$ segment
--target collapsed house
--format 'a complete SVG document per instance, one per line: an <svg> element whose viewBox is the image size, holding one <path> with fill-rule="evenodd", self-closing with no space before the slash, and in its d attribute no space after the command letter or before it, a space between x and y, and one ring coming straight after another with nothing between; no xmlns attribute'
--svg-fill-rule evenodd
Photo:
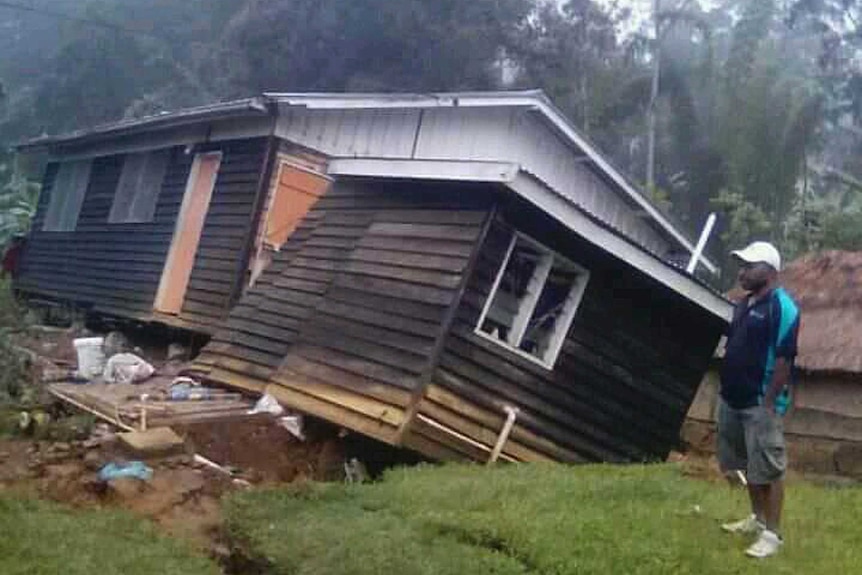
<svg viewBox="0 0 862 575"><path fill-rule="evenodd" d="M17 289L28 297L53 298L103 314L183 328L212 336L193 367L212 382L274 396L289 406L391 444L407 447L435 459L486 459L584 461L635 461L662 458L678 443L678 431L732 310L727 301L669 261L694 249L692 243L603 157L540 92L426 94L278 94L120 123L61 137L40 138L23 146L24 151L42 149L51 156L32 233L22 257Z"/></svg>

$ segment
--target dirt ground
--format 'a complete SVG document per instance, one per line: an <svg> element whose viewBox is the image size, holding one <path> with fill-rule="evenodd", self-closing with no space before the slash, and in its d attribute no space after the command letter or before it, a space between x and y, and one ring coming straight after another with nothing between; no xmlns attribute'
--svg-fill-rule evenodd
<svg viewBox="0 0 862 575"><path fill-rule="evenodd" d="M221 542L220 498L232 491L262 485L309 480L344 480L345 439L336 428L309 420L305 427L305 440L301 440L279 425L278 419L268 414L176 426L172 429L185 440L184 450L170 455L145 458L125 450L117 437L118 430L102 422L91 428L93 419L65 407L45 393L44 384L66 378L77 362L72 340L85 334L82 330L35 326L15 336L15 349L28 360L29 379L18 405L4 405L3 420L16 421L20 411L49 413L49 423L28 437L0 439L0 492L33 495L78 508L120 508L154 521L168 533L186 539L199 548L217 556L227 552ZM101 482L97 472L108 463L118 463L141 459L154 471L151 480L123 479ZM166 351L151 341L132 338L144 356L163 371ZM195 461L195 453L229 470L230 475ZM89 419L89 424L78 427L78 420Z"/></svg>
<svg viewBox="0 0 862 575"><path fill-rule="evenodd" d="M231 491L247 488L245 481L255 485L308 480L339 480L343 478L343 453L339 438L333 434L301 441L279 426L275 419L263 416L242 421L199 424L175 430L186 439L186 453L142 459L153 471L152 480L122 479L100 482L97 473L106 463L141 459L124 450L112 432L100 427L102 433L84 441L56 442L0 439L0 491L34 495L78 508L120 508L155 521L168 533L185 538L201 549L219 554L220 498ZM194 461L192 453L197 453L230 469L235 475L229 476Z"/></svg>

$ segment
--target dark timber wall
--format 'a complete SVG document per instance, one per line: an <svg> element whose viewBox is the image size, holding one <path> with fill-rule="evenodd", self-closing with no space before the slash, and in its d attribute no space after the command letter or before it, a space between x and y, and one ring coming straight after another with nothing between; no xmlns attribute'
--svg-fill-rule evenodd
<svg viewBox="0 0 862 575"><path fill-rule="evenodd" d="M595 248L522 203L513 200L503 211L504 224L496 220L484 245L432 381L419 406L420 417L413 426L414 435L437 446L447 457L487 458L505 419L504 404L521 409L514 430L502 454L518 460L556 459L566 461L634 461L664 458L678 442L679 429L722 331L722 322L642 274ZM553 372L472 333L507 248L512 225L591 271L590 281ZM485 446L472 445L426 424L425 417Z"/></svg>
<svg viewBox="0 0 862 575"><path fill-rule="evenodd" d="M487 217L493 194L487 186L341 181L334 184L310 212L254 288L237 304L225 326L202 352L196 366L217 382L259 391L266 390L288 404L385 441L394 441L423 374L430 374L432 352L442 333L443 319L456 301L463 275Z"/></svg>
<svg viewBox="0 0 862 575"><path fill-rule="evenodd" d="M58 166L55 162L47 167L32 233L23 258L17 287L26 293L50 297L103 313L144 320L152 319L152 307L185 189L193 156L186 155L180 147L172 149L170 164L159 196L153 223L109 224L108 217L123 164L122 154L94 159L89 183L75 232L43 232L42 227ZM264 160L265 138L221 143L205 148L224 151L224 155L205 225L184 308L179 318L162 317L158 319L207 332L226 314L237 262L244 245L258 180Z"/></svg>

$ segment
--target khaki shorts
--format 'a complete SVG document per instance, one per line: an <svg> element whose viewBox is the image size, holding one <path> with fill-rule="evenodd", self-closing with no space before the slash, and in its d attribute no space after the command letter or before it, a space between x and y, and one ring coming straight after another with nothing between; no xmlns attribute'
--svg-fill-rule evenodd
<svg viewBox="0 0 862 575"><path fill-rule="evenodd" d="M742 409L734 409L721 400L718 417L718 437L717 454L720 466L725 473L744 469L748 482L755 485L765 485L784 478L787 460L782 418L761 406Z"/></svg>

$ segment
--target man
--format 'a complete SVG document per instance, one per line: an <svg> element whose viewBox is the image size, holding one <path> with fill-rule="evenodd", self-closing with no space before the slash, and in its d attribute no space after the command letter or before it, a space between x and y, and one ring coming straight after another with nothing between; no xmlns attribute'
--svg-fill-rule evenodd
<svg viewBox="0 0 862 575"><path fill-rule="evenodd" d="M799 309L785 290L777 285L781 261L775 246L765 242L754 242L742 250L732 252L740 267L738 279L747 296L738 303L727 336L727 344L721 378L721 400L718 421L718 457L722 470L727 474L745 470L752 512L748 518L721 526L726 532L758 534L758 539L745 552L749 556L761 559L775 554L783 543L779 530L783 503L786 456L782 417L790 406L793 363L796 355L799 324Z"/></svg>

